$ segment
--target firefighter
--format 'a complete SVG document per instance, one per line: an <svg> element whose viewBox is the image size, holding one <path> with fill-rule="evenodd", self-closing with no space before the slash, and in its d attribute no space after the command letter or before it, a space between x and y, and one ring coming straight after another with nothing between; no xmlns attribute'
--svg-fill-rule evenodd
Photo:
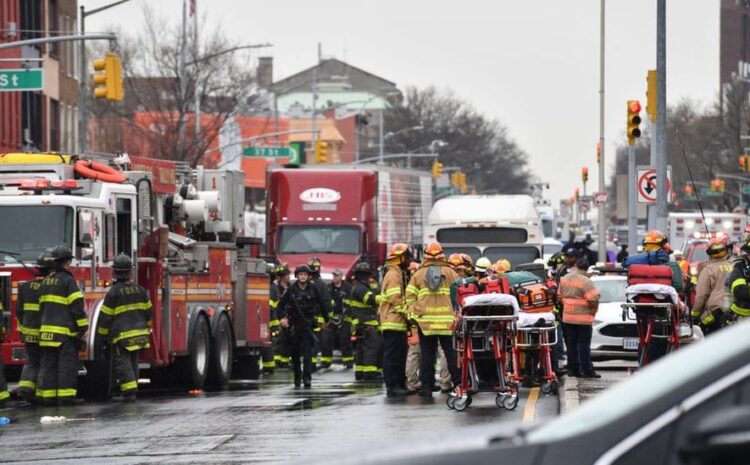
<svg viewBox="0 0 750 465"><path fill-rule="evenodd" d="M691 311L692 317L700 322L705 334L709 334L720 329L724 312L725 292L725 282L727 274L732 271L732 265L728 258L728 236L711 238L706 250L709 260L698 277L695 303Z"/></svg>
<svg viewBox="0 0 750 465"><path fill-rule="evenodd" d="M317 363L321 368L330 367L330 362L326 365L321 358L320 351L320 343L323 338L323 333L330 331L327 325L324 325L324 316L329 319L331 312L331 300L327 285L321 277L321 262L319 258L314 257L309 260L307 264L311 271L310 276L311 284L315 286L318 292L323 298L324 304L318 311L316 325L314 331L315 332L314 345L312 350L313 356L317 358ZM317 367L313 366L313 373ZM329 334L324 337L330 337Z"/></svg>
<svg viewBox="0 0 750 465"><path fill-rule="evenodd" d="M448 263L452 269L456 272L459 278L466 278L466 269L464 265L464 262L460 254L455 253L450 255L448 259Z"/></svg>
<svg viewBox="0 0 750 465"><path fill-rule="evenodd" d="M18 295L16 305L17 326L21 335L21 339L25 343L26 359L20 378L17 391L15 393L19 399L29 401L33 400L37 386L37 379L39 371L40 357L39 339L40 329L40 320L39 303L42 280L51 272L52 258L50 252L44 252L37 258L37 273L35 278L21 283L18 288Z"/></svg>
<svg viewBox="0 0 750 465"><path fill-rule="evenodd" d="M734 265L726 281L729 287L731 300L731 304L730 308L734 317L746 317L750 316L750 258L750 234L746 233L740 248L740 258L734 262Z"/></svg>
<svg viewBox="0 0 750 465"><path fill-rule="evenodd" d="M332 312L329 316L330 324L327 331L322 331L321 348L321 360L325 368L332 364L334 346L338 346L341 353L341 363L348 369L353 368L354 360L351 338L351 318L348 314L349 298L352 286L344 280L344 272L340 269L335 269L332 274L332 281L328 286L328 290L331 300Z"/></svg>
<svg viewBox="0 0 750 465"><path fill-rule="evenodd" d="M288 334L292 366L294 374L294 387L299 387L304 383L305 388L311 388L312 362L312 349L315 337L314 330L317 324L320 309L326 307L323 297L315 286L310 282L311 270L308 265L300 265L295 268L295 276L296 280L286 291L279 302L278 313L281 328L288 328ZM328 323L328 317L325 313L323 317L324 323Z"/></svg>
<svg viewBox="0 0 750 465"><path fill-rule="evenodd" d="M370 265L365 262L359 262L354 269L354 276L355 280L351 291L349 304L352 317L352 328L353 334L356 338L355 357L355 380L374 380L379 379L382 373L380 366L382 345L379 330L377 307L383 298L370 288L370 280L372 273Z"/></svg>
<svg viewBox="0 0 750 465"><path fill-rule="evenodd" d="M135 401L138 385L138 357L140 351L150 348L152 320L152 304L144 288L131 281L132 260L128 255L121 253L114 258L112 266L115 282L105 297L97 325L97 336L102 338L100 343L102 350L112 350L112 367L114 376L117 381L121 395L120 400L127 401Z"/></svg>
<svg viewBox="0 0 750 465"><path fill-rule="evenodd" d="M591 357L592 324L598 309L600 293L586 273L589 263L585 253L577 261L574 267L560 281L559 294L563 304L563 313L562 320L565 327L565 337L568 350L568 374L575 377L592 378L602 378L599 374L595 372Z"/></svg>
<svg viewBox="0 0 750 465"><path fill-rule="evenodd" d="M53 271L43 279L40 294L40 369L38 379L37 395L43 405L52 405L56 403L63 405L70 405L76 403L78 369L80 365L77 352L85 343L83 338L88 329L88 319L84 309L83 295L80 291L69 269L73 257L71 249L65 244L60 244L50 252L54 260Z"/></svg>
<svg viewBox="0 0 750 465"><path fill-rule="evenodd" d="M466 277L469 277L474 276L475 271L474 268L473 261L470 255L463 253L460 254L460 255L462 259L464 268L465 270Z"/></svg>
<svg viewBox="0 0 750 465"><path fill-rule="evenodd" d="M274 355L275 368L288 368L290 365L290 352L288 336L288 329L282 328L277 324L275 330L272 330L272 347ZM277 321L279 319L278 312L279 314L278 306L281 299L289 286L291 273L289 266L285 263L283 263L275 269L276 281L270 286L269 293L271 302L275 301L274 312Z"/></svg>
<svg viewBox="0 0 750 465"><path fill-rule="evenodd" d="M412 254L408 245L403 243L396 243L391 247L386 263L386 268L381 288L382 299L378 310L383 340L383 373L388 397L401 397L405 395L415 393L406 389L406 362L408 349L407 334L407 321L404 302L405 284L405 276L409 275L403 271L408 267Z"/></svg>
<svg viewBox="0 0 750 465"><path fill-rule="evenodd" d="M477 261L475 265L475 277L478 279L482 279L486 277L488 272L492 267L491 261L486 257L480 257Z"/></svg>
<svg viewBox="0 0 750 465"><path fill-rule="evenodd" d="M459 383L459 375L452 343L452 329L455 318L454 310L450 295L450 286L459 276L446 264L442 246L436 242L428 244L424 251L425 256L421 267L411 278L406 290L406 298L410 319L416 322L419 333L421 356L420 379L422 384L418 395L431 398L435 375L435 364L438 345L442 346L454 386Z"/></svg>
<svg viewBox="0 0 750 465"><path fill-rule="evenodd" d="M270 266L267 271L270 279L269 292L269 330L273 338L275 333L277 333L279 328L279 323L277 315L276 316L279 296L275 287L276 274L277 266ZM271 346L261 348L262 370L263 374L269 375L274 373L276 365L273 348L272 344Z"/></svg>

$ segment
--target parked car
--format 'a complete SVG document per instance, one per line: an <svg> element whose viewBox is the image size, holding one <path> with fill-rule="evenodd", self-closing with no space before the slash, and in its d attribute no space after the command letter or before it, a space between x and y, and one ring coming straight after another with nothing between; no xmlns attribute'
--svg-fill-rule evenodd
<svg viewBox="0 0 750 465"><path fill-rule="evenodd" d="M603 274L592 276L592 280L600 293L600 302L598 311L593 324L593 330L591 346L592 357L596 359L636 359L639 343L637 328L635 320L626 318L623 322L623 311L621 306L625 301L625 290L627 286L627 277L623 274Z"/></svg>
<svg viewBox="0 0 750 465"><path fill-rule="evenodd" d="M654 464L697 465L720 464L725 465L746 464L750 455L750 363L747 355L750 351L750 322L742 322L724 329L707 339L654 362L627 379L580 405L576 410L540 425L510 427L497 425L469 428L465 431L455 431L449 440L422 445L411 442L402 446L396 443L367 454L367 463L431 464L435 465L463 463L477 464L550 465L586 464L607 465ZM360 456L341 460L347 463L362 463Z"/></svg>

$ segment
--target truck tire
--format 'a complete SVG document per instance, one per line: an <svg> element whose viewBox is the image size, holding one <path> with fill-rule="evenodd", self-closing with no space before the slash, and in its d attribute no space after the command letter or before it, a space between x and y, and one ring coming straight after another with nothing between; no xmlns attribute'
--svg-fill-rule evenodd
<svg viewBox="0 0 750 465"><path fill-rule="evenodd" d="M187 367L183 372L185 376L185 387L197 389L202 389L205 385L209 369L210 349L210 335L208 323L203 315L199 315L192 330L189 341L189 353L185 360Z"/></svg>
<svg viewBox="0 0 750 465"><path fill-rule="evenodd" d="M260 378L260 361L258 355L247 355L237 359L234 365L232 373L234 379L247 380L256 380Z"/></svg>
<svg viewBox="0 0 750 465"><path fill-rule="evenodd" d="M111 367L108 367L107 362L99 360L85 362L86 375L79 379L79 393L82 398L93 400L105 400L111 395L110 391Z"/></svg>
<svg viewBox="0 0 750 465"><path fill-rule="evenodd" d="M226 386L231 378L233 362L233 346L234 342L232 328L229 319L226 314L222 314L218 319L215 326L211 343L211 351L209 371L209 385L220 387Z"/></svg>

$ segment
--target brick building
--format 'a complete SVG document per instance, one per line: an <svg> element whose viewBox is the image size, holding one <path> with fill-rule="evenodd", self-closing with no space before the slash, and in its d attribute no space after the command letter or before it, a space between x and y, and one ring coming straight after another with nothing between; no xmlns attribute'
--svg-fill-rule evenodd
<svg viewBox="0 0 750 465"><path fill-rule="evenodd" d="M75 151L77 146L78 95L78 59L76 43L71 42L27 46L0 51L0 58L17 60L0 62L0 69L42 68L43 72L43 83L41 91L0 91L0 152L24 150ZM77 0L0 0L0 43L45 37L56 34L66 35L75 33L77 29Z"/></svg>

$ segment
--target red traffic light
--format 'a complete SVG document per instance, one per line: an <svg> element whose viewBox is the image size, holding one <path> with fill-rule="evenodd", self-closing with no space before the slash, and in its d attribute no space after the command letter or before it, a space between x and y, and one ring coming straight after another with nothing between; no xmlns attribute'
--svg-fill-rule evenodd
<svg viewBox="0 0 750 465"><path fill-rule="evenodd" d="M641 109L641 105L639 101L630 101L629 104L629 111L635 113L640 113Z"/></svg>

